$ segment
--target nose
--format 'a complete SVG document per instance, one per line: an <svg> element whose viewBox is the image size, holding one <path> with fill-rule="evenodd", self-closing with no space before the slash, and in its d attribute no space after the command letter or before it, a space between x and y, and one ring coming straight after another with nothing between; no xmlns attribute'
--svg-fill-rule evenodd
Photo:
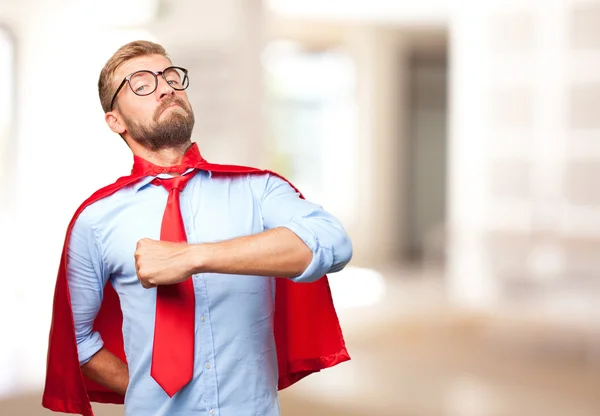
<svg viewBox="0 0 600 416"><path fill-rule="evenodd" d="M171 95L174 95L175 91L164 79L162 76L158 76L158 84L157 88L159 99L160 100L164 99Z"/></svg>

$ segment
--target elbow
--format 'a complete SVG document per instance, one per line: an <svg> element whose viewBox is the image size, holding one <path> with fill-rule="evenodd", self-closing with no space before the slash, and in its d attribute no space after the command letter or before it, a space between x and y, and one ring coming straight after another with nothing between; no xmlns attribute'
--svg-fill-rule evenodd
<svg viewBox="0 0 600 416"><path fill-rule="evenodd" d="M341 263L345 266L352 260L352 256L354 253L354 249L352 246L352 241L348 235L346 234L340 243L339 247Z"/></svg>
<svg viewBox="0 0 600 416"><path fill-rule="evenodd" d="M92 332L88 334L76 336L77 347L79 363L82 370L88 363L96 353L97 353L103 348L104 344L98 332Z"/></svg>
<svg viewBox="0 0 600 416"><path fill-rule="evenodd" d="M342 270L351 260L353 256L353 247L352 242L348 235L344 232L338 236L333 246L334 258L335 260L330 271L330 273L336 272Z"/></svg>
<svg viewBox="0 0 600 416"><path fill-rule="evenodd" d="M314 254L312 250L305 244L307 243L302 242L297 253L296 262L294 273L292 273L292 278L303 274L310 266L313 261Z"/></svg>
<svg viewBox="0 0 600 416"><path fill-rule="evenodd" d="M344 264L344 266L350 262L353 256L353 247L352 242L348 235L344 235L346 236L341 244L342 250L341 248L342 254L341 256Z"/></svg>
<svg viewBox="0 0 600 416"><path fill-rule="evenodd" d="M294 232L303 240L308 250L304 250L304 254L302 257L302 271L295 276L290 278L293 281L299 283L309 283L318 280L324 275L342 270L351 260L353 255L353 246L349 237L341 225L329 222L326 227L314 227L312 230L307 227L301 227L296 224L290 224L289 228Z"/></svg>

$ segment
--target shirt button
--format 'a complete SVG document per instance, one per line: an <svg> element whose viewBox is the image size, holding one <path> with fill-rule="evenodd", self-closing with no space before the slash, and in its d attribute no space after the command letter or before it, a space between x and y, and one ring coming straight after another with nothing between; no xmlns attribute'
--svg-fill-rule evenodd
<svg viewBox="0 0 600 416"><path fill-rule="evenodd" d="M214 415L215 414L215 410L214 409L210 409L209 412L209 414Z"/></svg>
<svg viewBox="0 0 600 416"><path fill-rule="evenodd" d="M211 364L208 362L206 362L205 366L208 370L209 369L211 368Z"/></svg>
<svg viewBox="0 0 600 416"><path fill-rule="evenodd" d="M202 316L201 319L202 322L205 322L206 321L206 317L204 316Z"/></svg>

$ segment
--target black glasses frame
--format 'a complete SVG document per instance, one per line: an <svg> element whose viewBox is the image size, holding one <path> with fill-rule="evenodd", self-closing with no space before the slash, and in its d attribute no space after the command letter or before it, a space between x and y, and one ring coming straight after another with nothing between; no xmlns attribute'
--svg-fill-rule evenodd
<svg viewBox="0 0 600 416"><path fill-rule="evenodd" d="M129 84L131 91L135 94L139 96L146 96L151 94L155 92L158 86L158 75L162 76L165 81L170 86L175 90L179 91L184 90L189 86L188 70L184 68L175 66L170 66L161 71L154 72L149 70L144 70L136 71L126 76L121 83L114 94L111 103L110 108L112 112L114 104L117 95L126 83ZM149 73L153 75L155 79L155 86L153 90L147 93L143 94L139 94L131 88L130 79L135 75L139 73ZM164 73L171 69L175 69L180 70L184 73L184 78L181 84L184 87L180 88L176 88L172 85L169 82L165 77Z"/></svg>

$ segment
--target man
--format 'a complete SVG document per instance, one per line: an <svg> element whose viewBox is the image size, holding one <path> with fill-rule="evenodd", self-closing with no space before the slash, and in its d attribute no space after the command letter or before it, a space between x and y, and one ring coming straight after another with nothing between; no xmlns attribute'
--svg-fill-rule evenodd
<svg viewBox="0 0 600 416"><path fill-rule="evenodd" d="M44 405L54 410L91 414L91 410L77 402L90 400L118 403L115 393L124 397L126 416L209 415L234 416L279 414L278 390L315 371L348 359L323 274L341 270L352 258L352 245L340 222L317 205L302 199L290 184L276 174L249 168L213 165L204 160L191 140L194 116L185 90L189 84L188 70L173 65L162 46L140 40L121 47L102 69L99 81L99 94L108 127L123 138L135 156L132 175L92 196L77 213L68 231L56 292ZM73 338L67 334L73 333L82 377L65 368ZM114 341L105 326L122 330L122 340ZM290 372L281 364L293 355L299 355ZM335 350L320 347L326 337Z"/></svg>

